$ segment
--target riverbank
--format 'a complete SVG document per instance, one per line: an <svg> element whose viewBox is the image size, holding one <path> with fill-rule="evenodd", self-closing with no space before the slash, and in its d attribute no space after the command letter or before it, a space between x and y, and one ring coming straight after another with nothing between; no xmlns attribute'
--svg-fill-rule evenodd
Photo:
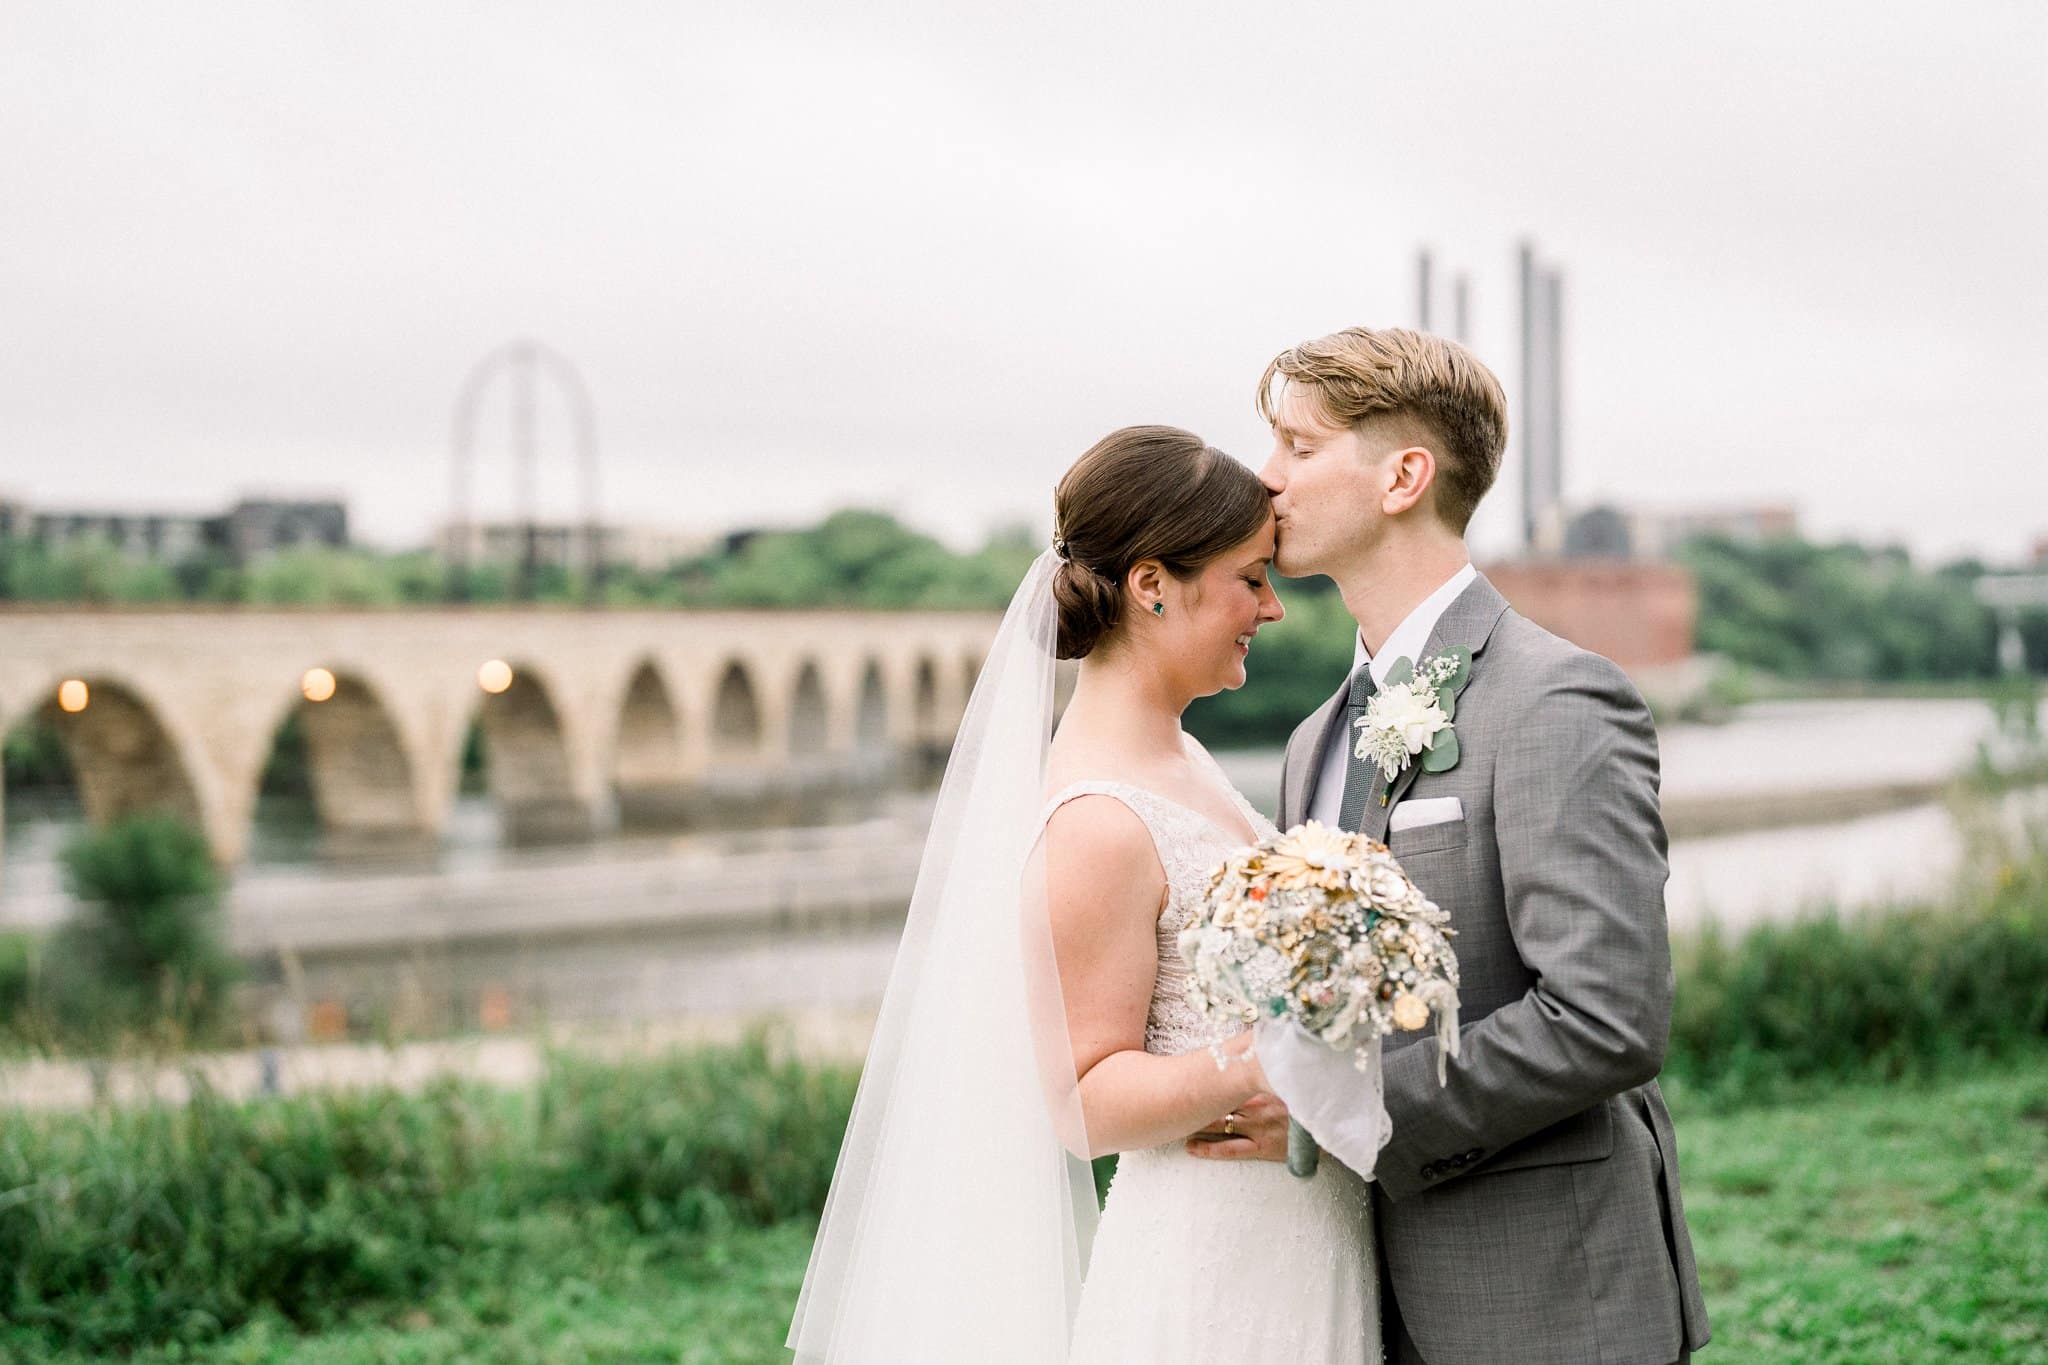
<svg viewBox="0 0 2048 1365"><path fill-rule="evenodd" d="M230 941L250 971L242 1001L252 1040L278 1044L532 1031L570 1020L601 1028L790 1008L872 1009L880 996L921 857L932 795L899 792L845 824L637 837L543 850L489 844L488 810L466 809L460 837L426 867L349 862L257 862L235 876L226 904ZM1977 701L1876 701L1761 704L1730 725L1665 727L1663 811L1672 837L1665 909L1674 932L1788 920L1824 904L1855 911L1939 896L1970 852L1985 806L1958 818L1956 779L1991 735L1991 710ZM44 929L70 914L48 826L33 826L39 838L10 842L15 855L40 847L44 865L12 863L0 885L0 929ZM1254 802L1271 808L1278 783L1279 751L1225 751L1218 757ZM2048 826L2048 787L2005 792L1998 817L2014 830L2031 819ZM2023 778L2048 776L2018 752L1996 755Z"/></svg>

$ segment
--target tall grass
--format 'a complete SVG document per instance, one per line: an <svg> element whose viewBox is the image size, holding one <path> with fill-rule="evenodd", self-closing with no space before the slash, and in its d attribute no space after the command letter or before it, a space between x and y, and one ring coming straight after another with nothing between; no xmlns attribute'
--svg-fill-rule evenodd
<svg viewBox="0 0 2048 1365"><path fill-rule="evenodd" d="M537 1145L545 1197L612 1204L628 1212L644 1230L695 1232L728 1223L762 1225L816 1213L823 1206L858 1080L850 1067L824 1067L777 1055L759 1038L737 1049L676 1053L655 1061L622 1066L564 1058L542 1089Z"/></svg>
<svg viewBox="0 0 2048 1365"><path fill-rule="evenodd" d="M740 1225L759 1226L813 1212L822 1204L856 1084L851 1071L786 1061L760 1041L623 1066L563 1058L530 1096L448 1081L409 1097L388 1092L322 1093L264 1103L228 1103L199 1086L191 1103L56 1116L10 1115L0 1130L0 1322L29 1329L49 1345L104 1352L164 1341L204 1342L263 1313L315 1328L362 1301L410 1299L445 1278L457 1258L484 1245L520 1213L542 1208L616 1207L641 1230L677 1239Z"/></svg>
<svg viewBox="0 0 2048 1365"><path fill-rule="evenodd" d="M1970 903L1951 909L1917 908L1857 917L1824 914L1793 922L1761 924L1734 938L1712 928L1674 946L1677 989L1666 1072L1711 1097L1737 1101L1767 1100L1805 1083L1925 1075L1966 1061L2007 1056L2048 1043L2048 861L2001 865L1988 887L1957 892Z"/></svg>
<svg viewBox="0 0 2048 1365"><path fill-rule="evenodd" d="M0 1355L10 1328L49 1348L115 1352L153 1343L205 1343L261 1317L314 1329L368 1303L409 1303L452 1283L458 1268L516 1256L523 1219L629 1226L654 1255L716 1245L729 1230L810 1218L822 1207L857 1084L852 1069L795 1061L759 1037L745 1044L621 1064L560 1056L530 1094L446 1081L420 1094L333 1093L233 1104L198 1088L191 1104L0 1118ZM1927 1073L1975 1058L2037 1054L2048 1039L2048 862L2008 870L1960 909L1758 927L1738 937L1712 933L1682 944L1668 1074L1697 1092L1736 1102L1835 1079Z"/></svg>

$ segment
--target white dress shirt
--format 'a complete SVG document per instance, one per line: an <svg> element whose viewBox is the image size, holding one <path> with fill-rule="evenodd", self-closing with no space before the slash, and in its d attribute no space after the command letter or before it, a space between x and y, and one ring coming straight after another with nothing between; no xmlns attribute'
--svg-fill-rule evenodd
<svg viewBox="0 0 2048 1365"><path fill-rule="evenodd" d="M1368 650L1361 635L1356 638L1352 675L1360 664L1369 664L1376 685L1384 686L1387 673L1398 658L1417 660L1442 614L1477 577L1476 567L1467 563L1420 603L1397 626L1376 655ZM1306 816L1333 828L1338 827L1349 758L1355 735L1342 725L1333 731L1320 759L1319 778Z"/></svg>

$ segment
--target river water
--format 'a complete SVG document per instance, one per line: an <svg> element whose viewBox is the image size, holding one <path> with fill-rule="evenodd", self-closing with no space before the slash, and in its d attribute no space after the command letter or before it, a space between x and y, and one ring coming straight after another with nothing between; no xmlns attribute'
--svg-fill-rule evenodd
<svg viewBox="0 0 2048 1365"><path fill-rule="evenodd" d="M349 997L386 990L405 976L468 997L508 989L529 1010L565 1017L641 1019L680 1013L728 1013L806 1005L858 1008L878 997L897 939L892 918L871 910L844 917L768 914L758 921L663 915L663 901L713 876L704 867L842 869L846 884L865 879L900 908L931 797L906 793L875 803L856 820L832 829L634 837L550 850L507 847L487 800L463 799L439 848L386 867L325 859L304 812L266 805L231 901L238 918L307 924L345 904L399 924L415 902L435 926L399 952L335 947L306 965L311 993ZM1989 707L1967 699L1780 702L1749 707L1727 725L1669 725L1661 734L1665 800L1729 799L1943 780L1966 768L1995 736ZM1667 908L1675 932L1713 918L1735 927L1825 904L1853 908L1936 897L1954 881L1967 833L1947 803L1931 801L1825 824L1774 825L1673 842ZM10 801L4 867L0 869L0 926L52 923L67 911L56 851L77 824L76 812ZM541 923L557 896L564 917L609 903L639 905L629 928L608 920L585 933L548 938L508 932L496 941L437 944L446 926L492 913L499 897L520 923ZM1231 778L1269 815L1276 807L1278 748L1218 753ZM2048 826L2048 795L2038 790L2005 797L1996 824Z"/></svg>
<svg viewBox="0 0 2048 1365"><path fill-rule="evenodd" d="M1876 699L1774 702L1748 706L1727 724L1672 724L1659 729L1662 793L1667 805L1752 796L1797 804L1797 795L1900 784L1938 784L1968 769L1985 746L1997 763L2018 758L2017 746L1999 737L1988 705L1969 699ZM1826 905L1855 909L1936 896L1955 879L1966 835L1947 802L1931 800L1902 809L1829 823L1773 823L1732 833L1674 841L1666 908L1674 928L1687 928L1709 917L1731 927ZM1275 748L1218 754L1232 781L1270 815L1277 805L1281 751ZM2022 793L2003 800L2003 827L2011 834L2048 816L2037 793Z"/></svg>

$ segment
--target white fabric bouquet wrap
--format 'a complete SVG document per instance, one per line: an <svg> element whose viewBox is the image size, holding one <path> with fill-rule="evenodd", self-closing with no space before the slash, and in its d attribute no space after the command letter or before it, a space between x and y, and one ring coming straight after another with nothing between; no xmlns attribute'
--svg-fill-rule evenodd
<svg viewBox="0 0 2048 1365"><path fill-rule="evenodd" d="M1291 1114L1289 1167L1298 1177L1313 1174L1319 1145L1368 1178L1389 1135L1379 1062L1382 1037L1436 1021L1440 1083L1458 1046L1458 971L1448 916L1414 885L1384 843L1310 821L1235 854L1213 871L1204 909L1179 937L1178 948L1192 976L1191 997L1213 1020L1257 1025L1257 1051L1270 1083Z"/></svg>

